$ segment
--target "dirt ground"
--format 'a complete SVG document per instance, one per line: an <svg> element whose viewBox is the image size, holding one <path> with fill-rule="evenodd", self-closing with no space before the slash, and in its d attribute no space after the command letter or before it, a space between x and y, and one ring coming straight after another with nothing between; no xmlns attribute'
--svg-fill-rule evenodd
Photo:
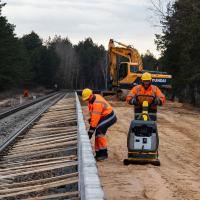
<svg viewBox="0 0 200 200"><path fill-rule="evenodd" d="M123 159L127 157L127 149L126 145L127 139L127 134L130 122L133 117L133 108L124 102L117 102L111 99L111 103L118 117L118 122L108 130L107 134L109 145L109 160L102 162L98 162L98 168L103 189L107 200L129 199L132 200L173 200L200 200L200 112L192 108L179 103L172 103L168 102L165 106L159 109L158 120L158 128L160 140L159 154L161 163L160 167L149 165L135 165L123 166ZM83 105L83 110L86 117L88 116L87 107Z"/></svg>

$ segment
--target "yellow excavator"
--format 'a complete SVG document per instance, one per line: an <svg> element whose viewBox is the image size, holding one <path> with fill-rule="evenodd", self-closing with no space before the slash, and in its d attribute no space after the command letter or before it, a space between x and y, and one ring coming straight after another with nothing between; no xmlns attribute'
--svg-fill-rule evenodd
<svg viewBox="0 0 200 200"><path fill-rule="evenodd" d="M109 58L109 64L108 68L110 72L110 77L109 86L116 91L118 96L121 100L125 99L125 98L129 91L132 87L139 84L142 73L146 72L150 72L152 75L152 83L155 85L159 86L161 88L170 89L171 87L171 82L172 76L168 74L165 72L155 71L143 70L143 66L141 57L138 51L133 47L116 41L112 39L110 39L108 48ZM125 58L129 61L127 62L122 62L118 64L118 58L121 57ZM114 45L117 44L118 46Z"/></svg>

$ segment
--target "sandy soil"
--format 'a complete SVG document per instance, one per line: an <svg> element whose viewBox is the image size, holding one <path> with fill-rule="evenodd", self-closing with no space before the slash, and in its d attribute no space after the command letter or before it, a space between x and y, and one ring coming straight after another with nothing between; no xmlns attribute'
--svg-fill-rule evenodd
<svg viewBox="0 0 200 200"><path fill-rule="evenodd" d="M179 103L168 103L159 110L158 119L158 127L160 139L160 145L159 150L161 165L160 167L149 165L135 165L123 166L123 159L127 157L127 150L126 146L127 138L127 134L130 122L133 117L133 108L127 105L123 102L117 102L111 99L111 103L117 115L118 119L117 124L110 128L107 135L109 143L109 160L102 162L98 162L98 168L102 184L106 199L110 200L121 199L140 200L144 199L159 200L200 200L200 116L200 112L195 110L194 108L187 108L183 105ZM87 108L83 104L83 110L86 117L88 116Z"/></svg>

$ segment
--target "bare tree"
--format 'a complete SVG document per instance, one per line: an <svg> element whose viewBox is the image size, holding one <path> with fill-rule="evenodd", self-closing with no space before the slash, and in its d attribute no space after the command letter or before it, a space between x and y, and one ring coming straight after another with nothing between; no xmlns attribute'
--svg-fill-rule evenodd
<svg viewBox="0 0 200 200"><path fill-rule="evenodd" d="M52 40L55 44L55 48L57 53L61 60L59 68L57 75L57 79L61 87L71 89L75 87L75 84L77 88L77 79L79 71L78 68L78 61L75 50L74 49L72 44L69 40L68 38L63 39L60 37L56 37Z"/></svg>
<svg viewBox="0 0 200 200"><path fill-rule="evenodd" d="M108 79L107 81L108 69L108 65L107 61L108 63L107 58L108 60L107 55L105 55L105 56L100 62L100 68L104 81L105 85L104 86L107 91L107 85Z"/></svg>
<svg viewBox="0 0 200 200"><path fill-rule="evenodd" d="M149 22L155 27L162 27L162 24L159 22L162 22L166 17L167 16L169 15L169 9L171 6L176 0L150 0L151 4L151 7L148 8L151 14L151 15L148 19Z"/></svg>

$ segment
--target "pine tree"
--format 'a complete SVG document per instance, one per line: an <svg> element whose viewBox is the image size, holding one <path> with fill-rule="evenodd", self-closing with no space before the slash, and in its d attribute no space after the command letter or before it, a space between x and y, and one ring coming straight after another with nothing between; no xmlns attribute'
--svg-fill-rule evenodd
<svg viewBox="0 0 200 200"><path fill-rule="evenodd" d="M169 73L173 74L173 87L176 94L182 101L187 101L193 104L200 104L200 99L198 98L200 91L199 85L200 81L200 50L199 52L200 44L200 0L177 0L172 6L168 8L168 13L166 17L162 20L163 31L163 35L157 35L156 43L158 48L162 51L162 56L161 60L166 67Z"/></svg>
<svg viewBox="0 0 200 200"><path fill-rule="evenodd" d="M7 4L2 4L0 0L0 54L0 87L1 89L15 85L19 86L23 85L25 79L27 79L30 74L28 73L29 69L29 64L28 60L26 56L26 52L20 42L17 38L14 33L15 26L11 24L7 21L6 17L2 16L2 8Z"/></svg>

